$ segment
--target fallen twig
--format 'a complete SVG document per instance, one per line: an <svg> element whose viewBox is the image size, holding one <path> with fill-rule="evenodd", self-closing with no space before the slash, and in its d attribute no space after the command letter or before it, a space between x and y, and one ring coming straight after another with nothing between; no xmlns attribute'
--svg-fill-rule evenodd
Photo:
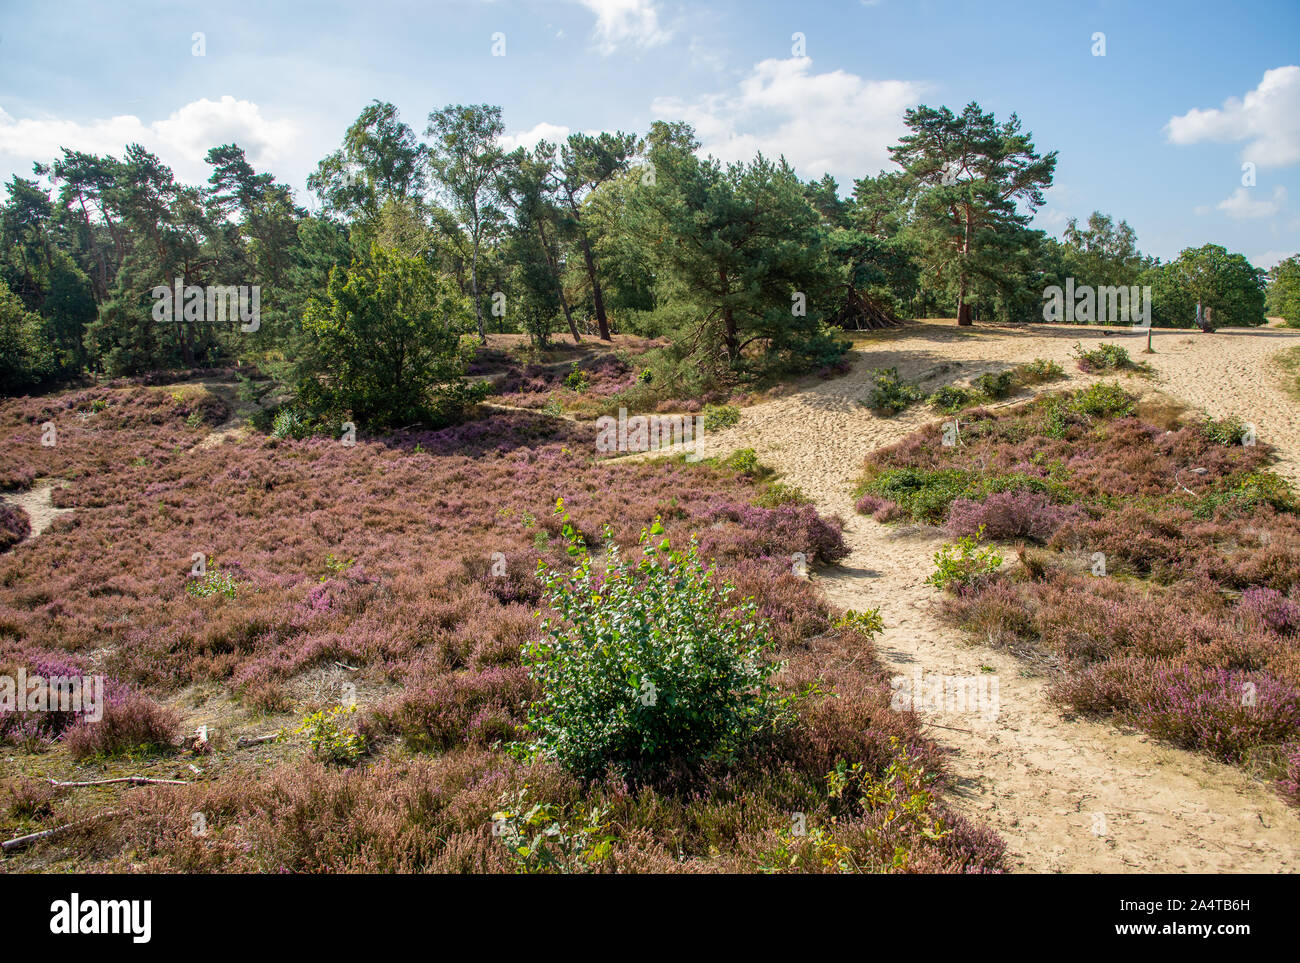
<svg viewBox="0 0 1300 963"><path fill-rule="evenodd" d="M130 776L98 780L65 782L52 779L47 779L53 786L65 788L85 787L124 783L134 785L156 784L175 785L189 785L188 781L164 779L134 775Z"/></svg>
<svg viewBox="0 0 1300 963"><path fill-rule="evenodd" d="M938 728L961 732L969 734L973 734L972 730L962 728L947 726L923 720L922 719L923 724Z"/></svg>
<svg viewBox="0 0 1300 963"><path fill-rule="evenodd" d="M0 843L0 851L11 852L24 848L32 843L49 838L70 829L101 819L122 815L121 811L111 811L90 816L90 817L50 829L37 832L7 840Z"/></svg>
<svg viewBox="0 0 1300 963"><path fill-rule="evenodd" d="M279 733L253 737L240 736L235 745L236 749L250 747L273 741L279 738Z"/></svg>

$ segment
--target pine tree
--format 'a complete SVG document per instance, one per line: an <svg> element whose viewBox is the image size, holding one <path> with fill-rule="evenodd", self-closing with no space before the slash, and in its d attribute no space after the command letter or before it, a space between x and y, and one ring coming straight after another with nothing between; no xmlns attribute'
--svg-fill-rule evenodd
<svg viewBox="0 0 1300 963"><path fill-rule="evenodd" d="M1021 134L1019 118L1014 114L1002 125L972 101L959 116L945 107L934 109L923 105L905 112L904 120L910 131L891 151L891 158L904 169L914 214L911 230L932 280L955 293L959 326L972 324L970 295L977 275L991 276L995 270L999 236L1004 241L1027 224L1033 211L1045 201L1043 190L1051 185L1057 154L1038 155L1029 134ZM1021 213L1017 206L1025 202L1030 213Z"/></svg>

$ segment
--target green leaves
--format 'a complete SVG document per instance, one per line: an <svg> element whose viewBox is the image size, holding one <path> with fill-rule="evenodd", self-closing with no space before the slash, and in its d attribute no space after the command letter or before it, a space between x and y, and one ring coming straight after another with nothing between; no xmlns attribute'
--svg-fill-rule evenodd
<svg viewBox="0 0 1300 963"><path fill-rule="evenodd" d="M1001 565L1004 559L991 547L977 547L985 528L981 525L975 535L959 538L955 544L946 544L935 554L934 559L937 569L925 582L940 589L956 592L963 587L972 585L995 572Z"/></svg>
<svg viewBox="0 0 1300 963"><path fill-rule="evenodd" d="M439 277L425 262L376 245L346 271L331 271L327 302L310 301L303 320L305 329L315 336L315 363L309 391L303 392L318 415L350 415L365 426L385 426L435 420L461 404L472 403L474 395L460 390L463 366L458 339L469 323L468 307L449 281Z"/></svg>
<svg viewBox="0 0 1300 963"><path fill-rule="evenodd" d="M653 769L674 761L692 761L731 756L758 733L775 725L780 705L770 678L780 665L766 660L767 630L751 599L730 606L731 585L717 581L717 571L699 561L694 540L685 552L674 552L660 519L642 531L639 542L644 556L636 565L625 559L607 531L607 568L602 575L593 574L584 543L565 515L565 537L582 562L569 573L554 573L542 562L538 570L553 615L542 623L545 636L524 648L523 662L541 685L542 697L531 709L528 728L536 737L526 751L551 757L584 777L596 777L609 766Z"/></svg>

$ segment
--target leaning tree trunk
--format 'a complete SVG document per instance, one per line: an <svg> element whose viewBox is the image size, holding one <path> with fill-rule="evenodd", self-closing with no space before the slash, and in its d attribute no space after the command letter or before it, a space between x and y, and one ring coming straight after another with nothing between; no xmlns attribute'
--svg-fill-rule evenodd
<svg viewBox="0 0 1300 963"><path fill-rule="evenodd" d="M592 250L584 229L580 227L579 232L585 263L592 289L594 308L598 325L599 339L608 341L612 340L608 324L603 297Z"/></svg>
<svg viewBox="0 0 1300 963"><path fill-rule="evenodd" d="M564 291L563 284L558 265L552 257L541 221L536 222L542 246L543 253L556 284L558 294L567 323L575 343L580 343L581 339L572 315L571 309Z"/></svg>

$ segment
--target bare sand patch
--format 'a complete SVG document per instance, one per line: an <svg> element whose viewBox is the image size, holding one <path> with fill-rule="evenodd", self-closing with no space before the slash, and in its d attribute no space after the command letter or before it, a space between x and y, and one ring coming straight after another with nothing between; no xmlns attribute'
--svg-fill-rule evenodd
<svg viewBox="0 0 1300 963"><path fill-rule="evenodd" d="M63 487L67 483L54 479L39 480L28 490L3 496L2 500L23 508L29 517L31 529L27 539L34 539L44 532L59 516L71 513L72 509L56 508L52 503L52 493L56 487Z"/></svg>
<svg viewBox="0 0 1300 963"><path fill-rule="evenodd" d="M1119 378L1133 392L1159 391L1214 418L1235 415L1255 425L1259 439L1278 447L1279 473L1300 480L1300 407L1283 392L1271 356L1300 342L1300 332L1267 329L1153 332L1154 355L1140 355L1147 339L1121 329L1049 327L959 329L950 321L929 321L855 338L852 371L840 379L806 382L793 392L746 408L735 428L706 435L697 446L704 457L748 447L814 500L819 510L844 517L851 556L816 577L831 600L846 609L880 608L886 628L876 645L890 670L975 677L992 669L999 679L1000 713L992 722L971 714L926 713L932 735L948 749L957 784L953 800L961 811L992 826L1008 841L1013 866L1029 872L1293 872L1300 868L1300 819L1265 782L1235 768L1157 742L1143 734L1064 715L1045 695L1047 677L1013 655L965 638L935 617L938 592L924 583L942 539L934 529L888 527L853 513L852 488L867 453L902 438L937 415L922 405L889 420L875 416L859 402L870 396L872 368L896 367L905 379L931 375L926 390L1040 357L1061 362L1070 378L1039 390L1083 385L1101 379L1078 372L1071 356L1073 345L1115 341L1156 369L1155 379Z"/></svg>

